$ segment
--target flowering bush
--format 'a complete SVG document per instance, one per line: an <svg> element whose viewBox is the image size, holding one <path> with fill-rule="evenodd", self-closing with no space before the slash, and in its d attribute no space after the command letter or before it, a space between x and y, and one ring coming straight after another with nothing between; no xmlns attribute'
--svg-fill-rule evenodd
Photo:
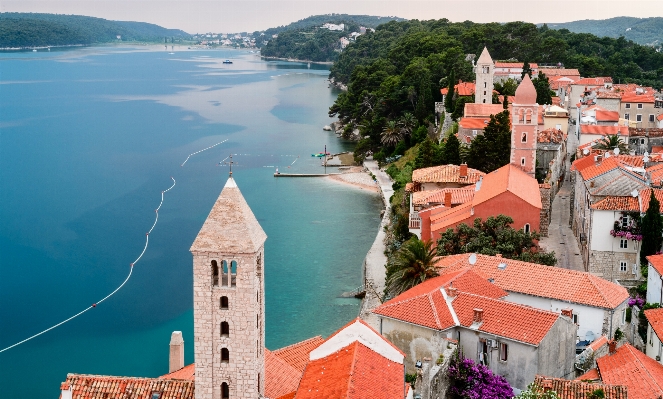
<svg viewBox="0 0 663 399"><path fill-rule="evenodd" d="M636 306L641 309L643 308L645 301L643 298L638 295L634 298L629 298L628 305L630 307Z"/></svg>
<svg viewBox="0 0 663 399"><path fill-rule="evenodd" d="M452 398L457 399L508 399L513 397L513 391L510 385L503 377L493 373L489 368L481 364L477 364L472 360L463 357L462 353L456 351L451 359L448 371L448 375L450 382L449 392Z"/></svg>
<svg viewBox="0 0 663 399"><path fill-rule="evenodd" d="M623 226L620 220L614 222L613 228L609 233L614 237L622 237L631 240L638 241L642 241L642 234L640 225L639 220L639 216L631 213L626 212L622 212L622 217L629 216L630 223L626 226Z"/></svg>
<svg viewBox="0 0 663 399"><path fill-rule="evenodd" d="M634 234L629 231L621 230L611 230L610 233L613 237L623 237L630 240L641 241L643 236L640 234Z"/></svg>

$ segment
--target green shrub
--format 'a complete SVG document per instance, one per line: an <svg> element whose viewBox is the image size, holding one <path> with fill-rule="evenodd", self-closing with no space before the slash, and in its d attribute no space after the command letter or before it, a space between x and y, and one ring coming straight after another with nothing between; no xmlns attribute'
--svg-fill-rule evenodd
<svg viewBox="0 0 663 399"><path fill-rule="evenodd" d="M630 323L632 319L632 309L633 308L629 307L626 310L626 322Z"/></svg>

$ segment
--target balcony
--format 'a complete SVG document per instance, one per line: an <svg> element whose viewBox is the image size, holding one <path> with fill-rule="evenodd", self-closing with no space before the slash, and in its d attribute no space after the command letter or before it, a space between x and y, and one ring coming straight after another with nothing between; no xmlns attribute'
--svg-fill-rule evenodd
<svg viewBox="0 0 663 399"><path fill-rule="evenodd" d="M420 229L421 227L421 219L418 213L419 212L413 212L409 214L409 229Z"/></svg>

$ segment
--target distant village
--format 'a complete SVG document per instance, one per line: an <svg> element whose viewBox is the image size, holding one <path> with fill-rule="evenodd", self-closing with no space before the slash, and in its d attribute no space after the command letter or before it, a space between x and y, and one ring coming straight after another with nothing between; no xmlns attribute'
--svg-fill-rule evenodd
<svg viewBox="0 0 663 399"><path fill-rule="evenodd" d="M540 232L542 247L556 251L560 264L549 266L472 252L434 258L435 276L373 307L326 338L318 336L274 351L265 348L264 268L270 266L263 248L266 236L241 193L242 180L231 175L192 245L195 364L184 365L182 333L173 331L169 350L170 373L157 378L124 377L74 374L63 376L60 399L102 398L195 399L266 398L276 399L335 398L433 399L450 397L503 398L521 394L523 398L604 399L658 399L663 395L663 254L651 254L641 268L643 233L641 218L655 201L663 202L663 95L652 88L614 82L610 77L583 78L578 71L561 66L529 64L533 75L545 74L555 95L551 105L537 105L537 92L523 63L493 61L487 48L474 62L476 81L456 83L455 93L475 99L465 104L457 135L461 143L470 143L482 134L491 116L508 109L511 123L510 163L488 174L461 164L415 169L406 190L410 202L408 230L422 240L435 242L444 231L502 214L513 218L513 229ZM255 36L199 34L200 44L255 46ZM494 84L512 79L518 84L515 94L493 105ZM367 277L364 283L381 294L385 283Z"/></svg>

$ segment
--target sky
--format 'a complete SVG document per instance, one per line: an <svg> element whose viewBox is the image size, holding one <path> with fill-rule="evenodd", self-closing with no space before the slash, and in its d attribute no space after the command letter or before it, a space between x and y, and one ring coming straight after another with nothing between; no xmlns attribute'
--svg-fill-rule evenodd
<svg viewBox="0 0 663 399"><path fill-rule="evenodd" d="M518 20L537 23L544 22L564 22L587 19L604 19L617 16L650 17L663 17L663 7L660 0L527 0L373 0L64 0L0 0L0 12L35 12L84 15L109 19L148 22L171 28L181 29L189 33L223 32L224 33L261 30L287 24L312 15L334 13L361 14L398 17L421 20L446 18L455 22L469 20L476 22L506 22Z"/></svg>

